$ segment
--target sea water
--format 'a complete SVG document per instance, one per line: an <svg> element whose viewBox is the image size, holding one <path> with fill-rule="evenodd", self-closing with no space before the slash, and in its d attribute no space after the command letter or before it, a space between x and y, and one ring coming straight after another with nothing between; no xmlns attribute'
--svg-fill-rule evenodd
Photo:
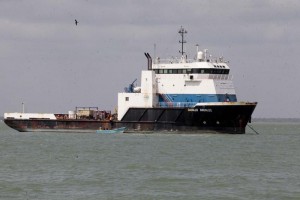
<svg viewBox="0 0 300 200"><path fill-rule="evenodd" d="M84 134L76 133L20 133L8 127L1 121L0 126L0 199L40 200L45 199L73 200L104 199L150 199L276 199L300 199L300 122L255 122L250 125L260 134L248 129L245 135L213 134L183 135L173 134L126 134L104 135L93 133Z"/></svg>

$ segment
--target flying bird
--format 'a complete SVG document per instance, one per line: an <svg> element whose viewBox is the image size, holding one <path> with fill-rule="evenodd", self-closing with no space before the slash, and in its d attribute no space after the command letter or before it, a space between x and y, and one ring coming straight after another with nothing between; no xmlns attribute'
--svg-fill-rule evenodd
<svg viewBox="0 0 300 200"><path fill-rule="evenodd" d="M78 22L75 18L75 24L77 27Z"/></svg>

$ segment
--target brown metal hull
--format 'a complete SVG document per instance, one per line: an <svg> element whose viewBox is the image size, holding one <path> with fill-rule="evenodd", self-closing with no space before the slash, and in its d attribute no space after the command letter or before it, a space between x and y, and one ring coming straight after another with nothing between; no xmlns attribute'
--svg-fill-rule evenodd
<svg viewBox="0 0 300 200"><path fill-rule="evenodd" d="M228 133L241 134L245 133L245 129L248 122L251 121L251 116L256 106L256 102L243 105L207 106L197 106L193 108L130 108L121 121L98 120L88 119L90 120L72 119L59 119L55 120L47 119L4 119L5 123L12 128L22 132L46 131L47 132L94 132L99 129L111 129L123 127L127 127L125 132L143 132L147 133L151 132L180 133L200 133L207 132Z"/></svg>

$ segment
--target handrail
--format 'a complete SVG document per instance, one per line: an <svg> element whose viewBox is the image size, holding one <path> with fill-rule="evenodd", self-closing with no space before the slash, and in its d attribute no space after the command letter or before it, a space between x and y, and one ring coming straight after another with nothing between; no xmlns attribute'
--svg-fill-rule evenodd
<svg viewBox="0 0 300 200"><path fill-rule="evenodd" d="M153 63L154 64L172 64L177 63L175 64L179 63L192 63L196 61L193 59L185 59L184 62L183 61L181 58L174 57L176 58L159 59L155 59Z"/></svg>
<svg viewBox="0 0 300 200"><path fill-rule="evenodd" d="M209 79L213 79L226 80L232 80L233 79L233 75L223 74L210 74L209 77Z"/></svg>
<svg viewBox="0 0 300 200"><path fill-rule="evenodd" d="M159 104L158 102L158 107L164 108L169 107L193 107L198 103L200 102L171 102L173 103L167 102L160 102Z"/></svg>

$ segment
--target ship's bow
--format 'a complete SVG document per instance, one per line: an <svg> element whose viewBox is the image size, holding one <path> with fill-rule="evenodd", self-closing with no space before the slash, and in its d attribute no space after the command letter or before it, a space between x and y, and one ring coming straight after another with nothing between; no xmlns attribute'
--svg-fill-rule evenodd
<svg viewBox="0 0 300 200"><path fill-rule="evenodd" d="M195 106L193 114L193 123L197 123L198 125L203 127L209 129L215 130L219 132L224 132L240 134L245 133L245 130L248 123L251 122L251 117L254 110L258 102L217 102L215 103L199 103Z"/></svg>

